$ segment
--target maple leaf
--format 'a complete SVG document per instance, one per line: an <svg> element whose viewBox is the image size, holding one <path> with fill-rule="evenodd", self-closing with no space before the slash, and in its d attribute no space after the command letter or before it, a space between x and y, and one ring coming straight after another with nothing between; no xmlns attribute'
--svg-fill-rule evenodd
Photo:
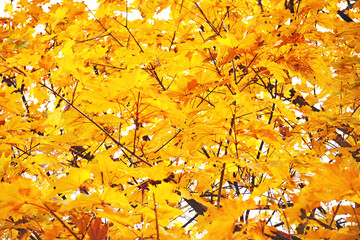
<svg viewBox="0 0 360 240"><path fill-rule="evenodd" d="M90 179L90 174L89 170L85 169L75 168L71 168L68 173L67 176L63 177L56 181L54 185L55 187L56 192L60 193L65 192L69 190L75 190L81 188L82 184L87 180Z"/></svg>
<svg viewBox="0 0 360 240"><path fill-rule="evenodd" d="M87 232L91 240L101 240L105 239L107 234L108 228L107 226L102 226L101 222L102 224L101 218L95 218L95 220L93 220L89 229L88 232Z"/></svg>

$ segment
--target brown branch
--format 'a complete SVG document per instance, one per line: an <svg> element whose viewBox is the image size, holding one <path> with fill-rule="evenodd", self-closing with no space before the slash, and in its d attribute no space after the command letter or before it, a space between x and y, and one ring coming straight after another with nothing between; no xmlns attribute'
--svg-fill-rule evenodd
<svg viewBox="0 0 360 240"><path fill-rule="evenodd" d="M19 88L14 92L18 92L22 95L21 99L25 107L25 109L28 114L30 113L29 110L29 105L27 101L25 96L24 91L25 84L22 84L20 88Z"/></svg>
<svg viewBox="0 0 360 240"><path fill-rule="evenodd" d="M87 233L90 228L92 222L95 218L95 216L96 218L95 213L92 218L90 220L85 230L82 235L81 240L83 240L85 237Z"/></svg>
<svg viewBox="0 0 360 240"><path fill-rule="evenodd" d="M84 43L85 42L94 40L105 37L110 35L111 34L101 35L107 31L105 31L101 33L97 36L92 38L84 39L86 40L76 41L78 43Z"/></svg>
<svg viewBox="0 0 360 240"><path fill-rule="evenodd" d="M175 39L176 33L178 32L174 31L173 36L171 40L170 47L169 48L169 52L170 52Z"/></svg>
<svg viewBox="0 0 360 240"><path fill-rule="evenodd" d="M42 238L35 232L37 231L33 231L32 234L34 234L35 238L38 240L42 240Z"/></svg>
<svg viewBox="0 0 360 240"><path fill-rule="evenodd" d="M220 206L221 193L222 187L224 176L226 163L224 163L223 166L220 179L219 186L219 190L217 198L217 208L221 207Z"/></svg>
<svg viewBox="0 0 360 240"><path fill-rule="evenodd" d="M136 105L136 115L134 120L135 124L134 138L133 143L133 152L135 152L136 148L136 143L137 131L139 127L139 122L138 124L139 118L139 112L140 96L140 92L138 92L138 99Z"/></svg>
<svg viewBox="0 0 360 240"><path fill-rule="evenodd" d="M203 147L201 148L204 154L207 158L211 158L207 151L206 151L205 147Z"/></svg>
<svg viewBox="0 0 360 240"><path fill-rule="evenodd" d="M184 1L185 0L182 0L180 7L179 13L181 13Z"/></svg>
<svg viewBox="0 0 360 240"><path fill-rule="evenodd" d="M156 153L162 149L164 147L172 140L183 130L180 129L177 133L164 144L154 152Z"/></svg>
<svg viewBox="0 0 360 240"><path fill-rule="evenodd" d="M130 29L128 28L127 23L124 25L118 21L115 17L112 18L119 24L125 28L133 39L139 48L140 50L140 52L144 53L144 51L143 49L135 37L132 33ZM165 92L166 89L162 82L158 76L155 70L155 66L154 68L150 62L150 68L151 66L152 70L147 68L146 70L150 72L153 77L154 77Z"/></svg>
<svg viewBox="0 0 360 240"><path fill-rule="evenodd" d="M17 157L19 158L25 154L28 154L26 155L31 156L31 150L40 145L40 143L35 144L37 145L31 146L30 147L28 151L23 150L18 147L14 145L15 148L23 152L22 154Z"/></svg>
<svg viewBox="0 0 360 240"><path fill-rule="evenodd" d="M206 16L205 14L200 7L196 2L194 2L196 7L198 8L201 14L204 18L206 22L217 35L221 35L220 34L216 28L215 27Z"/></svg>
<svg viewBox="0 0 360 240"><path fill-rule="evenodd" d="M141 52L144 53L144 51L139 43L130 30L127 25L125 25L121 23L114 17L112 18L119 24L125 28L126 28L126 29L129 33L137 45L140 49Z"/></svg>
<svg viewBox="0 0 360 240"><path fill-rule="evenodd" d="M262 1L263 0L258 0L257 2L261 10L261 12L264 12Z"/></svg>
<svg viewBox="0 0 360 240"><path fill-rule="evenodd" d="M298 3L297 7L296 14L298 14L299 9L301 1L302 0L299 0Z"/></svg>
<svg viewBox="0 0 360 240"><path fill-rule="evenodd" d="M59 97L68 104L72 107L87 119L103 132L107 136L116 144L128 152L133 156L142 162L146 164L151 167L152 167L152 164L151 164L137 155L118 141L112 136L102 127L91 118L79 109L69 101L59 94L54 90L50 88L44 84L42 83L38 83L43 86L49 90L55 95Z"/></svg>
<svg viewBox="0 0 360 240"><path fill-rule="evenodd" d="M359 109L360 105L360 103L354 110L351 115L351 118L353 116L355 112Z"/></svg>
<svg viewBox="0 0 360 240"><path fill-rule="evenodd" d="M69 226L67 226L65 222L54 213L53 210L51 210L44 202L44 206L49 210L50 214L54 216L69 232L78 240L80 240L80 238L71 230Z"/></svg>
<svg viewBox="0 0 360 240"><path fill-rule="evenodd" d="M349 22L353 22L353 19L348 16L343 10L338 10L337 12L340 17L345 21L349 23Z"/></svg>
<svg viewBox="0 0 360 240"><path fill-rule="evenodd" d="M124 70L127 68L123 68L114 66L108 65L97 63L93 63L91 62L90 64L101 66L106 67L117 69Z"/></svg>
<svg viewBox="0 0 360 240"><path fill-rule="evenodd" d="M341 200L337 206L337 208L336 208L333 216L329 225L330 229L332 224L334 220L334 219L337 214L338 211L341 204Z"/></svg>
<svg viewBox="0 0 360 240"><path fill-rule="evenodd" d="M312 216L308 217L309 220L313 220L317 222L318 224L327 229L333 230L331 229L334 229L330 226L324 223Z"/></svg>
<svg viewBox="0 0 360 240"><path fill-rule="evenodd" d="M256 159L259 160L260 158L261 153L264 143L264 142L262 139L261 141L258 152ZM272 120L274 113L276 104L275 106L274 102L272 108L268 122L268 124L270 124Z"/></svg>
<svg viewBox="0 0 360 240"><path fill-rule="evenodd" d="M199 96L195 96L201 99L201 101L198 105L197 107L203 102L205 101L206 102L210 105L215 108L215 105L210 102L210 101L205 99L205 98L198 95Z"/></svg>
<svg viewBox="0 0 360 240"><path fill-rule="evenodd" d="M100 25L107 33L108 31L108 30L99 20L93 13L89 7L83 2L82 2L85 6L90 12L91 14ZM109 35L122 47L124 47L124 45L116 38L112 35L113 34L109 32Z"/></svg>
<svg viewBox="0 0 360 240"><path fill-rule="evenodd" d="M246 69L250 68L251 65L254 61L258 55L258 54L257 52L246 68L248 68Z"/></svg>
<svg viewBox="0 0 360 240"><path fill-rule="evenodd" d="M238 145L237 134L235 121L236 111L236 106L235 104L235 108L231 123L232 126L231 127L233 130L234 136L235 146L236 154L236 158L239 158L238 149Z"/></svg>
<svg viewBox="0 0 360 240"><path fill-rule="evenodd" d="M145 70L149 71L151 76L155 78L161 87L164 91L167 90L160 79L155 70L155 68L150 62L150 67L152 68L148 68Z"/></svg>
<svg viewBox="0 0 360 240"><path fill-rule="evenodd" d="M343 138L342 138L340 134L337 134L335 138L336 139L332 139L341 147L344 147L349 148L353 146L349 143Z"/></svg>
<svg viewBox="0 0 360 240"><path fill-rule="evenodd" d="M19 73L26 77L27 76L26 73L15 66L11 67ZM1 59L7 63L6 59L1 56L0 57Z"/></svg>
<svg viewBox="0 0 360 240"><path fill-rule="evenodd" d="M186 228L190 223L196 219L199 215L197 212L193 217L184 224L181 228Z"/></svg>
<svg viewBox="0 0 360 240"><path fill-rule="evenodd" d="M235 84L238 84L236 83L237 81L236 74L236 70L233 59L231 62L232 64L233 76Z"/></svg>
<svg viewBox="0 0 360 240"><path fill-rule="evenodd" d="M291 240L292 240L291 231L291 229L288 221L287 218L285 211L282 211L284 215L285 219L285 222L287 227L289 238Z"/></svg>
<svg viewBox="0 0 360 240"><path fill-rule="evenodd" d="M205 99L218 87L216 85L216 88L215 86L213 90L212 88L211 92L210 90L207 95L203 98L199 97L203 100L196 106L196 108L199 107L204 100L206 101ZM214 105L207 101L208 103L212 105L213 107Z"/></svg>
<svg viewBox="0 0 360 240"><path fill-rule="evenodd" d="M186 203L198 214L201 215L205 215L203 214L207 211L207 207L193 199L189 199L183 198Z"/></svg>

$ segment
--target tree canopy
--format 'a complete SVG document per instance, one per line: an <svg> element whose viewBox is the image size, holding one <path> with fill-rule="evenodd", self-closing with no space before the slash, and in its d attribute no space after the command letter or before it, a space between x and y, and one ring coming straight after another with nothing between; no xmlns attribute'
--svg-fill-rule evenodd
<svg viewBox="0 0 360 240"><path fill-rule="evenodd" d="M145 0L124 1L98 0L98 8L91 10L85 2L68 0L53 4L48 0L20 0L6 3L5 14L0 20L0 71L2 80L0 94L0 238L5 239L197 239L356 239L360 233L360 109L360 1L278 0ZM158 16L169 11L169 16L164 19ZM133 13L139 13L139 18L129 18Z"/></svg>

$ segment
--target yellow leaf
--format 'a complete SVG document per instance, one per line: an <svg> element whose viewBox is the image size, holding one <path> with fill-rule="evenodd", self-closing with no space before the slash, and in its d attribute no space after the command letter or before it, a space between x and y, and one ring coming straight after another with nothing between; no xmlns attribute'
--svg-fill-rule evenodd
<svg viewBox="0 0 360 240"><path fill-rule="evenodd" d="M55 190L56 192L61 193L71 190L78 190L82 185L85 181L89 180L91 176L89 170L80 168L70 168L69 172L63 177L56 181L54 185L56 189Z"/></svg>

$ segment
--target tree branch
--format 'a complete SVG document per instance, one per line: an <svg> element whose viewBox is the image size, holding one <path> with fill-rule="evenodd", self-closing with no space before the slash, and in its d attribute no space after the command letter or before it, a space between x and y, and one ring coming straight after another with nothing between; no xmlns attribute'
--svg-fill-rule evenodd
<svg viewBox="0 0 360 240"><path fill-rule="evenodd" d="M217 208L221 207L220 206L221 193L222 187L224 176L225 169L226 163L223 163L223 166L220 179L219 186L219 190L217 198Z"/></svg>
<svg viewBox="0 0 360 240"><path fill-rule="evenodd" d="M98 128L116 144L128 152L142 162L146 164L151 167L152 167L152 164L151 164L137 155L129 149L119 142L112 136L102 127L94 121L94 120L84 113L69 101L63 97L54 90L50 88L44 84L42 83L38 83L43 86L49 90L54 94L59 97L72 107L77 111L91 122Z"/></svg>

